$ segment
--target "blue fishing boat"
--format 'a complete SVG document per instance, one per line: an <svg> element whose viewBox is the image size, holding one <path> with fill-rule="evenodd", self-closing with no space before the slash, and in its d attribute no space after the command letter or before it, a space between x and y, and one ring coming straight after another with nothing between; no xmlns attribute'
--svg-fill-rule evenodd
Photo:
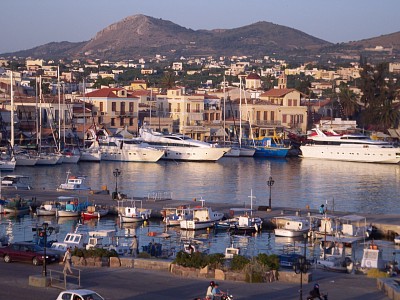
<svg viewBox="0 0 400 300"><path fill-rule="evenodd" d="M270 137L265 137L260 140L256 140L254 141L256 150L254 154L255 157L269 157L282 158L286 157L291 147L280 143L276 143L276 140Z"/></svg>

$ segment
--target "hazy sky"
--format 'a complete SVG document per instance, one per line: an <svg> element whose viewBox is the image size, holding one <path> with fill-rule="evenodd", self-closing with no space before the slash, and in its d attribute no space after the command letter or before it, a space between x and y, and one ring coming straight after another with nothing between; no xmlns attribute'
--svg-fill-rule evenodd
<svg viewBox="0 0 400 300"><path fill-rule="evenodd" d="M54 41L67 41L74 42L90 40L101 29L130 15L142 14L171 21L183 27L194 29L213 29L220 28L229 29L251 24L260 21L266 21L294 28L319 38L336 43L363 39L400 31L400 0L262 0L144 0L140 1L130 0L4 0L1 5L0 30L0 53L27 49Z"/></svg>

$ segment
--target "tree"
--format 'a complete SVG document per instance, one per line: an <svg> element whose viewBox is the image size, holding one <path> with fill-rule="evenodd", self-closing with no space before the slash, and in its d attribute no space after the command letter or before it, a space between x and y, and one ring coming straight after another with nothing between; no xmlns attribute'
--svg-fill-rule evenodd
<svg viewBox="0 0 400 300"><path fill-rule="evenodd" d="M169 71L165 73L161 81L163 87L167 89L171 89L171 88L175 87L175 83L176 79L175 73L173 71Z"/></svg>
<svg viewBox="0 0 400 300"><path fill-rule="evenodd" d="M353 117L355 113L357 113L358 112L360 107L357 101L357 95L346 86L342 85L341 87L340 85L340 91L338 95L339 98L338 101L342 112L345 117Z"/></svg>

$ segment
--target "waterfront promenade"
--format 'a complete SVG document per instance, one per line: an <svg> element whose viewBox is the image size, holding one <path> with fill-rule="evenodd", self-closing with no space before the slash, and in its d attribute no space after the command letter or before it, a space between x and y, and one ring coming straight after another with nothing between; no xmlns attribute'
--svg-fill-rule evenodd
<svg viewBox="0 0 400 300"><path fill-rule="evenodd" d="M204 296L209 280L205 279L193 279L178 277L166 272L127 268L96 268L82 267L82 288L91 289L98 292L108 300L152 300L157 299L174 300L181 299L190 300ZM315 282L319 282L321 291L328 293L330 299L339 299L388 300L384 293L377 289L376 279L372 279L362 275L357 275L333 273L317 270L313 270L313 282L303 285L303 300ZM31 275L40 275L42 268L33 266L29 264L17 263L7 264L0 261L0 299L28 300L55 300L60 290L52 287L42 288L29 286L27 278ZM234 299L272 299L285 300L298 299L299 284L278 282L266 283L251 283L223 281L219 283L222 290L227 290L234 295ZM49 265L48 269L62 270L62 265Z"/></svg>
<svg viewBox="0 0 400 300"><path fill-rule="evenodd" d="M38 203L46 201L55 201L60 196L79 195L83 197L88 197L88 202L100 205L108 205L116 208L118 203L111 198L111 194L105 194L100 192L78 191L34 190L17 190L9 189L2 192L3 196L9 198L18 195L25 199L30 199L35 198ZM359 215L366 217L368 223L376 227L379 233L389 239L400 233L400 215L396 214L388 214L360 213ZM317 214L318 207L312 208L291 208L278 206L274 206L274 203L279 203L279 199L273 199L272 206L272 211L267 211L264 206L254 206L255 213L262 218L265 224L272 226L271 220L275 217L283 215L293 215L298 214L306 217L310 211L311 214ZM161 210L165 207L175 207L181 205L196 206L201 205L199 199L187 201L181 200L158 198L157 199L144 197L146 198L133 198L137 200L141 200L144 208L152 209L152 217L161 218ZM240 206L230 203L214 203L210 201L206 201L204 205L213 207L213 210L223 212L227 217L231 208ZM350 214L337 208L335 211L330 211L328 206L328 213L340 216ZM250 203L246 203L246 207L250 207ZM265 199L266 206L269 199Z"/></svg>

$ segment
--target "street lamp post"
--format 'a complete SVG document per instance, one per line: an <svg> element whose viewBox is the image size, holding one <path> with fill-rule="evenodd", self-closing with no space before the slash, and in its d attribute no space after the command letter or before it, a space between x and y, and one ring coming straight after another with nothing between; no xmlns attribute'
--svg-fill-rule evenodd
<svg viewBox="0 0 400 300"><path fill-rule="evenodd" d="M303 277L302 275L307 273L310 267L310 263L307 261L306 256L307 237L308 237L307 233L303 233L304 245L304 255L298 258L296 262L293 266L293 268L296 274L300 274L300 287L299 291L300 297L299 299L302 300L303 298Z"/></svg>
<svg viewBox="0 0 400 300"><path fill-rule="evenodd" d="M267 180L267 185L268 185L270 190L269 193L269 204L268 208L271 210L272 209L271 198L272 190L272 186L273 186L275 181L272 178L272 176L270 176L268 182Z"/></svg>
<svg viewBox="0 0 400 300"><path fill-rule="evenodd" d="M117 167L113 172L113 174L115 178L115 190L114 197L112 198L116 199L118 194L118 178L121 174L121 172Z"/></svg>
<svg viewBox="0 0 400 300"><path fill-rule="evenodd" d="M46 252L47 246L47 237L49 233L49 235L53 232L54 228L48 226L48 223L43 223L42 225L42 229L40 229L39 234L39 236L43 238L44 246L43 252L44 252L43 262L42 275L42 276L47 277L47 256Z"/></svg>

